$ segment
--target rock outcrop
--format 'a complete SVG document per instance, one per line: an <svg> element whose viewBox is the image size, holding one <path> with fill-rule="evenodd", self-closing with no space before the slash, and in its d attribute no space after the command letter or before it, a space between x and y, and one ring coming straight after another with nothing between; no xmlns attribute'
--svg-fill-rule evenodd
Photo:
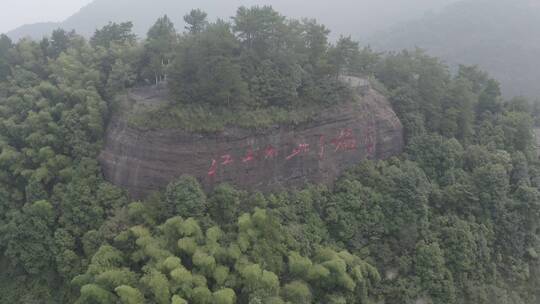
<svg viewBox="0 0 540 304"><path fill-rule="evenodd" d="M100 160L105 177L112 183L128 190L133 198L142 198L152 192L163 188L171 181L184 174L195 176L208 191L220 183L229 183L241 189L267 191L301 186L307 183L331 183L346 169L366 158L383 159L401 153L403 146L403 128L387 99L363 82L357 100L340 104L324 110L309 123L295 126L276 126L259 132L231 127L222 132L214 134L188 133L181 130L166 130L142 131L131 127L121 118L113 119L108 128L105 147L100 156Z"/></svg>

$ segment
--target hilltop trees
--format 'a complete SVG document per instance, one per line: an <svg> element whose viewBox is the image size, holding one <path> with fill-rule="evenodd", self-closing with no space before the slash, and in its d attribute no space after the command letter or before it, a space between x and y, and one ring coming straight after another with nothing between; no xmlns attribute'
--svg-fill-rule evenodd
<svg viewBox="0 0 540 304"><path fill-rule="evenodd" d="M488 111L493 114L497 114L501 109L501 102L502 104L501 96L501 92L499 83L493 79L489 79L484 89L480 94L479 99L477 110L478 115L481 115Z"/></svg>
<svg viewBox="0 0 540 304"><path fill-rule="evenodd" d="M329 61L332 64L336 77L343 74L349 74L351 70L353 70L357 60L360 54L359 47L359 43L352 40L351 37L340 37L340 38L334 47L330 50Z"/></svg>
<svg viewBox="0 0 540 304"><path fill-rule="evenodd" d="M193 34L197 34L204 30L205 28L208 24L207 17L207 13L204 12L199 9L194 9L188 14L184 16L184 20L187 25L185 28L189 33Z"/></svg>
<svg viewBox="0 0 540 304"><path fill-rule="evenodd" d="M351 62L358 58L348 54L334 55L328 42L329 30L312 20L297 21L288 20L269 6L248 8L244 7L239 8L230 25L220 20L214 23L206 23L206 14L196 9L185 17L188 33L179 40L173 66L169 69L171 90L180 102L232 107L252 107L267 106L290 107L305 102L323 102L324 97L333 96L338 99L344 88L331 77L345 71L340 67ZM358 44L350 43L348 52L358 52ZM337 46L336 50L341 50L345 47ZM322 92L316 90L325 88Z"/></svg>
<svg viewBox="0 0 540 304"><path fill-rule="evenodd" d="M71 45L71 44L76 37L76 33L74 31L68 32L62 29L58 29L53 31L49 42L50 42L48 52L49 56L55 59L59 57L61 53L66 51Z"/></svg>
<svg viewBox="0 0 540 304"><path fill-rule="evenodd" d="M223 106L246 103L248 98L247 84L242 78L238 55L239 46L227 23L216 23L208 26L202 32L184 38L178 47L173 65L170 74L171 87L172 91L178 99L186 103L196 103Z"/></svg>
<svg viewBox="0 0 540 304"><path fill-rule="evenodd" d="M97 30L94 35L90 39L90 44L95 47L100 46L105 48L109 48L112 42L122 44L131 44L135 42L136 36L132 32L133 23L131 22L119 23L121 24L114 23L110 23L102 28Z"/></svg>
<svg viewBox="0 0 540 304"><path fill-rule="evenodd" d="M281 15L269 6L262 7L250 7L252 8L240 7L237 11L236 15L232 18L234 22L233 31L237 33L240 40L248 50L252 50L259 56L276 50L283 46L284 41L279 41L280 36L284 34L283 30L285 26L285 17Z"/></svg>
<svg viewBox="0 0 540 304"><path fill-rule="evenodd" d="M145 45L143 66L146 71L145 75L149 76L152 75L156 85L160 82L166 80L166 69L172 58L172 55L177 42L177 35L172 21L165 15L157 20L155 24L149 29Z"/></svg>

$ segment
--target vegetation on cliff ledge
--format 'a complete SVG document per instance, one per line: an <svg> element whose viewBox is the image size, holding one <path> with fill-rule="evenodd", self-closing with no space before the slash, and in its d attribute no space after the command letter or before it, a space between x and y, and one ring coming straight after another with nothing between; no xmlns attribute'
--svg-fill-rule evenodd
<svg viewBox="0 0 540 304"><path fill-rule="evenodd" d="M503 101L497 82L474 67L462 67L454 76L437 60L418 51L376 55L344 37L335 44L327 43L325 28L312 21L289 21L268 7L241 8L230 24L220 21L208 24L202 11L194 11L186 17L186 32L178 35L168 17L159 20L142 43L135 40L129 23L111 24L97 31L89 43L75 33L58 30L42 41L22 40L16 43L0 36L0 287L0 303L160 303L228 304L235 303L410 303L420 300L434 304L471 303L538 303L540 296L540 167L532 136L534 106L520 98ZM332 190L317 185L285 193L262 194L239 191L225 184L206 194L192 177L182 177L143 202L132 202L122 190L104 181L96 159L101 148L106 121L117 105L112 97L148 80L150 86L167 78L175 98L175 107L205 106L247 110L271 107L286 109L340 101L340 94L348 91L335 78L343 73L370 75L379 80L406 129L407 153L387 161L363 161L340 178Z"/></svg>
<svg viewBox="0 0 540 304"><path fill-rule="evenodd" d="M326 106L352 99L352 95L348 87L338 80L340 74L361 74L369 63L377 57L366 49L363 53L356 42L344 37L334 44L328 42L328 29L313 20L289 20L269 7L240 8L230 24L221 20L211 23L206 20L206 13L194 10L184 18L186 23L185 32L177 35L173 23L165 15L149 30L146 42L134 47L139 49L141 55L131 63L134 73L133 78L141 82L151 82L156 85L167 85L171 93L170 100L167 104L132 113L129 120L132 125L141 128L152 128L177 127L190 130L214 131L221 130L227 125L259 128L278 123L297 123L307 121L309 117Z"/></svg>

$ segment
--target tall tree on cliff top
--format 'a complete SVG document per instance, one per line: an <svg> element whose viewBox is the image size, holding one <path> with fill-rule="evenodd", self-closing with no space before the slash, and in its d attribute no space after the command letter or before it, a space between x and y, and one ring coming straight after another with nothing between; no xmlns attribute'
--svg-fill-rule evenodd
<svg viewBox="0 0 540 304"><path fill-rule="evenodd" d="M329 60L332 67L337 78L342 74L348 74L354 70L353 67L360 54L359 47L359 43L352 40L350 36L348 37L341 37L333 48L329 52Z"/></svg>
<svg viewBox="0 0 540 304"><path fill-rule="evenodd" d="M236 16L232 18L234 22L233 30L248 49L252 50L259 56L266 54L280 47L282 41L279 38L283 32L285 24L285 17L281 15L270 6L260 7L256 6L250 8L240 7L237 12Z"/></svg>
<svg viewBox="0 0 540 304"><path fill-rule="evenodd" d="M90 44L95 47L97 46L101 46L106 48L110 47L111 43L114 42L122 44L125 43L133 43L136 39L136 35L132 33L133 23L131 22L119 23L121 24L114 23L110 23L102 28L95 31L95 33L90 40Z"/></svg>
<svg viewBox="0 0 540 304"><path fill-rule="evenodd" d="M308 53L308 59L310 64L315 67L319 66L328 49L328 36L331 31L321 24L318 24L316 20L312 19L311 20L307 19L309 20L304 20L302 25L304 31L303 36Z"/></svg>
<svg viewBox="0 0 540 304"><path fill-rule="evenodd" d="M186 36L178 48L171 72L171 80L170 87L177 100L188 103L201 103L224 106L237 105L245 102L248 98L248 87L242 78L240 65L236 54L239 47L238 42L232 33L228 24L221 21L207 26L202 32Z"/></svg>
<svg viewBox="0 0 540 304"><path fill-rule="evenodd" d="M177 43L177 34L174 25L170 19L165 15L157 20L157 22L152 26L148 32L145 48L145 57L149 64L149 68L155 79L156 86L160 82L166 80L166 68L172 57L173 50Z"/></svg>
<svg viewBox="0 0 540 304"><path fill-rule="evenodd" d="M489 79L484 89L480 94L478 103L477 108L477 113L480 115L487 111L488 111L494 114L501 112L502 102L500 85L495 79Z"/></svg>
<svg viewBox="0 0 540 304"><path fill-rule="evenodd" d="M190 32L188 33L195 34L202 32L208 24L207 17L207 13L199 9L194 9L188 14L184 16L184 20L187 24L188 25L184 28Z"/></svg>
<svg viewBox="0 0 540 304"><path fill-rule="evenodd" d="M48 52L48 56L55 59L59 57L61 53L66 51L70 47L73 40L77 35L76 35L75 31L68 32L62 29L58 29L53 31L50 39L50 43Z"/></svg>

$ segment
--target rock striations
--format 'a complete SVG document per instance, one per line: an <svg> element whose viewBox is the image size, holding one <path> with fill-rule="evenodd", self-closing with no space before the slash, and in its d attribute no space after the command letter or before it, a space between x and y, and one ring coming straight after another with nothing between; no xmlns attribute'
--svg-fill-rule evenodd
<svg viewBox="0 0 540 304"><path fill-rule="evenodd" d="M100 156L103 172L107 180L129 191L132 197L138 199L163 188L171 181L184 174L195 176L208 191L219 183L229 183L241 189L263 191L286 189L301 186L307 183L331 183L346 169L366 158L383 159L400 153L403 148L403 128L387 99L364 82L352 81L352 85L362 86L356 100L340 104L326 109L309 123L293 126L275 126L264 131L247 130L232 127L216 134L190 133L180 130L162 130L142 131L131 127L121 118L112 119L107 131L105 147Z"/></svg>

